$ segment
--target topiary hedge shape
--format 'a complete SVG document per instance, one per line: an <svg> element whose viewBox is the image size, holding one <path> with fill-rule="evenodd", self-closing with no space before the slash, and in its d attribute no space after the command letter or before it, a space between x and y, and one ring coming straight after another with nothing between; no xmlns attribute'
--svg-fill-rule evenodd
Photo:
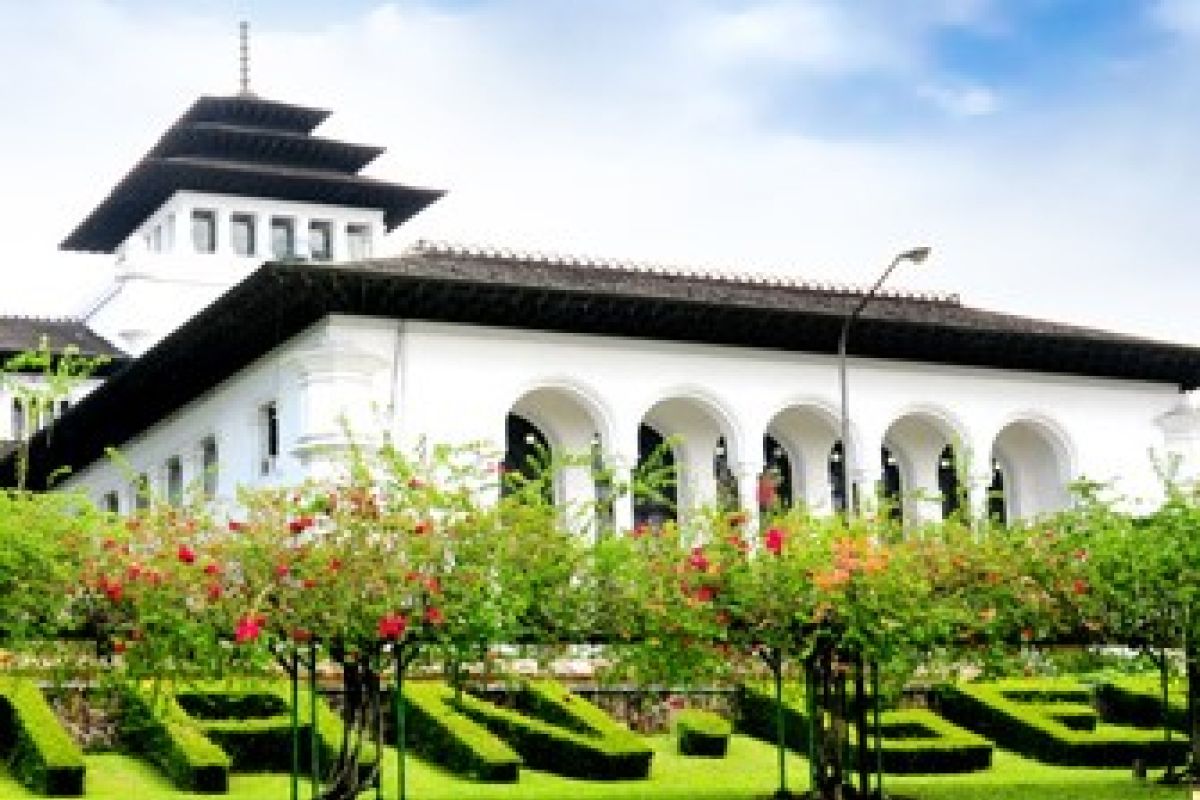
<svg viewBox="0 0 1200 800"><path fill-rule="evenodd" d="M27 678L0 677L0 755L5 758L14 777L30 790L40 794L55 796L80 796L84 794L85 780L85 766L82 752L63 727L35 683Z"/></svg>
<svg viewBox="0 0 1200 800"><path fill-rule="evenodd" d="M1042 762L1058 765L1104 767L1129 765L1139 759L1152 766L1183 763L1188 744L1181 739L1168 745L1157 731L1103 723L1096 724L1090 729L1076 729L1067 723L1079 718L1079 705L1091 700L1091 691L1084 685L1068 679L1013 679L991 682L948 685L938 690L940 712L957 723L991 739L1001 746Z"/></svg>
<svg viewBox="0 0 1200 800"><path fill-rule="evenodd" d="M732 729L730 722L714 712L697 709L684 709L675 714L674 723L677 732L679 753L684 755L722 758L726 756Z"/></svg>

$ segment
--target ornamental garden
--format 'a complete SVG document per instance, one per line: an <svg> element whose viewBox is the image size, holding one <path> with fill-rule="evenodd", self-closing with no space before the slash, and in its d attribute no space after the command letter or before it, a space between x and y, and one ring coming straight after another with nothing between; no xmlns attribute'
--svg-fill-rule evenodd
<svg viewBox="0 0 1200 800"><path fill-rule="evenodd" d="M1195 762L1200 495L1169 484L1166 503L1149 517L1132 517L1107 502L1101 487L1081 486L1072 510L1020 525L957 516L936 525L900 527L887 513L822 518L772 504L754 529L737 510L714 508L674 521L586 538L573 532L572 509L553 506L547 487L562 464L507 471L480 448L432 447L412 455L388 448L348 454L342 474L330 481L243 493L236 513L216 513L202 503L158 503L118 520L71 493L6 492L0 505L0 796L308 798L709 797L919 798L1183 796ZM609 488L663 501L663 475Z"/></svg>

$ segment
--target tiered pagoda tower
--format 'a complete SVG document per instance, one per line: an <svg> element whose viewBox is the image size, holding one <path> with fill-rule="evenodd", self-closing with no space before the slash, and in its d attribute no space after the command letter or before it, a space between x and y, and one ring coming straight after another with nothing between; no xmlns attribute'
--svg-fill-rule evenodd
<svg viewBox="0 0 1200 800"><path fill-rule="evenodd" d="M83 319L96 332L136 357L263 263L288 260L353 261L370 258L382 237L437 199L442 192L373 179L358 174L385 149L324 138L311 133L330 115L327 110L267 100L246 92L232 96L201 96L166 132L153 147L59 246L66 250L116 254L114 282L87 310Z"/></svg>

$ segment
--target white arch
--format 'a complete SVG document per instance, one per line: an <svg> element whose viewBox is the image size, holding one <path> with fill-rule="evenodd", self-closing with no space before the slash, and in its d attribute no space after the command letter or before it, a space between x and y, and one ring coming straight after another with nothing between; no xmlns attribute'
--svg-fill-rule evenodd
<svg viewBox="0 0 1200 800"><path fill-rule="evenodd" d="M833 511L832 492L828 472L830 451L841 437L840 412L830 403L821 399L808 397L800 398L778 408L769 420L766 432L779 442L789 459L792 477L793 501L802 503L817 513ZM852 423L851 441L857 443L862 442L858 432Z"/></svg>
<svg viewBox="0 0 1200 800"><path fill-rule="evenodd" d="M514 401L510 405L510 411L515 411L522 401L540 392L552 393L570 400L586 412L606 451L614 446L615 429L614 416L609 406L600 393L584 382L568 376L551 376L529 381L519 387ZM543 420L526 417L536 424L551 441L552 447L556 443L548 426L553 427L553 423L546 418L545 409L540 409L536 403L526 403L526 410Z"/></svg>
<svg viewBox="0 0 1200 800"><path fill-rule="evenodd" d="M1078 454L1075 444L1065 427L1056 419L1041 411L1031 409L1018 411L1006 415L995 429L990 439L994 443L997 436L1007 427L1015 423L1028 423L1038 428L1053 448L1061 466L1063 480L1069 482L1077 475Z"/></svg>
<svg viewBox="0 0 1200 800"><path fill-rule="evenodd" d="M1073 475L1073 446L1061 426L1047 416L1033 412L1026 412L1009 416L993 436L990 456L1005 466L1005 501L1010 519L1028 519L1064 508L1070 503L1068 485Z"/></svg>
<svg viewBox="0 0 1200 800"><path fill-rule="evenodd" d="M678 500L681 513L712 503L717 499L717 486L713 470L714 449L719 438L724 438L727 460L734 472L747 452L736 417L722 400L708 390L692 385L681 385L660 393L641 416L641 421L666 438L677 437L679 441L675 449L679 483Z"/></svg>
<svg viewBox="0 0 1200 800"><path fill-rule="evenodd" d="M938 479L938 464L943 449L948 445L952 446L958 459L975 457L964 450L971 446L970 430L956 414L937 404L923 402L908 405L898 410L885 430L883 443L896 459L900 471L902 491L902 508L906 520L921 522L940 519L942 512Z"/></svg>

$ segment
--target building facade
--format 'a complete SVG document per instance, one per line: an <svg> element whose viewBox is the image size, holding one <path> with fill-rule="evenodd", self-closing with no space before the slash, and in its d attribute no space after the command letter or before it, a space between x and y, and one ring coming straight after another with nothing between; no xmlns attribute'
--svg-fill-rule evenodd
<svg viewBox="0 0 1200 800"><path fill-rule="evenodd" d="M536 447L586 456L554 477L556 498L575 505L604 495L603 470L624 478L660 446L679 471L678 511L718 502L755 512L765 474L785 501L827 513L858 497L895 497L894 512L911 521L938 519L960 503L1006 519L1029 518L1064 507L1077 478L1106 482L1133 504L1161 497L1160 466L1194 477L1200 461L1200 349L984 311L952 297L887 292L873 300L851 334L849 366L851 448L843 451L839 431L837 333L861 292L776 278L715 274L425 243L391 258L375 257L384 234L440 196L437 192L363 178L357 173L380 150L312 136L325 112L243 96L199 100L63 245L115 254L114 284L86 313L90 328L134 357L30 444L32 485L62 466L71 469L66 484L121 512L156 497L178 503L189 490L231 504L238 486L296 482L332 469L351 438L367 445L386 436L408 448L424 442L486 442L517 468ZM620 497L609 513L580 521L580 528L626 527L664 511Z"/></svg>

